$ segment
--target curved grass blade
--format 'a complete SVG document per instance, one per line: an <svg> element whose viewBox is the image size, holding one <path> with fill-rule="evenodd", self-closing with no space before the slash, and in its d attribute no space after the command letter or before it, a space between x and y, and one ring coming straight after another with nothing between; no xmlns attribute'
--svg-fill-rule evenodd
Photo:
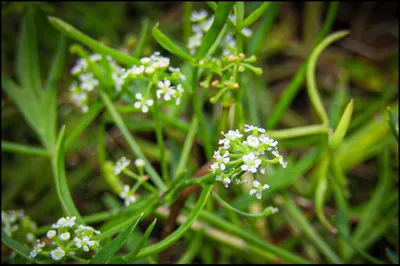
<svg viewBox="0 0 400 266"><path fill-rule="evenodd" d="M172 41L164 34L158 29L158 22L152 30L152 34L153 36L156 40L163 48L176 55L182 58L191 62L193 62L194 61L192 57L181 49Z"/></svg>
<svg viewBox="0 0 400 266"><path fill-rule="evenodd" d="M235 2L220 2L217 7L215 14L215 18L209 30L203 38L202 41L201 45L195 56L195 59L198 60L202 59L205 56L216 40L220 32L224 26L227 19Z"/></svg>
<svg viewBox="0 0 400 266"><path fill-rule="evenodd" d="M129 263L135 260L138 253L146 242L154 228L155 225L157 221L157 219L154 219L154 220L149 226L146 230L145 233L141 239L139 243L132 252L127 255L122 258Z"/></svg>
<svg viewBox="0 0 400 266"><path fill-rule="evenodd" d="M109 47L105 45L86 35L71 25L60 19L52 16L48 16L48 19L51 25L61 32L66 34L67 36L88 46L95 52L100 54L109 55L114 59L128 66L131 66L135 64L140 64L140 61L136 58L127 55Z"/></svg>
<svg viewBox="0 0 400 266"><path fill-rule="evenodd" d="M115 255L123 246L127 240L131 235L135 229L143 215L143 212L136 220L133 224L111 241L102 248L92 259L89 263L90 264L108 264L112 260Z"/></svg>
<svg viewBox="0 0 400 266"><path fill-rule="evenodd" d="M285 110L289 107L303 82L306 72L307 62L310 60L307 60L300 68L287 87L281 97L281 98L274 111L268 119L266 125L266 129L271 129L275 127ZM337 2L330 2L329 8L327 12L327 16L322 29L314 46L314 47L324 38L331 28L334 22L336 15L339 3Z"/></svg>
<svg viewBox="0 0 400 266"><path fill-rule="evenodd" d="M344 111L342 116L330 141L329 144L332 149L334 149L338 147L342 141L347 131L352 116L353 108L353 100L351 100Z"/></svg>
<svg viewBox="0 0 400 266"><path fill-rule="evenodd" d="M250 14L243 22L240 28L242 29L252 24L264 14L270 6L271 4L271 2L264 2L261 6Z"/></svg>
<svg viewBox="0 0 400 266"><path fill-rule="evenodd" d="M1 143L1 147L2 151L16 152L28 155L35 155L47 157L49 157L52 155L46 149L39 147L35 147L7 141L2 140Z"/></svg>
<svg viewBox="0 0 400 266"><path fill-rule="evenodd" d="M340 31L330 35L322 41L316 47L312 52L308 61L307 68L306 79L307 77L307 90L311 101L314 108L324 125L329 125L328 117L319 94L317 90L315 74L316 69L316 65L318 58L324 49L332 43L337 40L344 37L350 33L347 31Z"/></svg>
<svg viewBox="0 0 400 266"><path fill-rule="evenodd" d="M68 216L76 216L77 220L82 224L85 225L85 223L78 211L74 203L70 192L68 186L65 173L64 151L65 137L65 126L63 126L60 131L57 143L55 159L53 160L53 164L55 175L56 182L57 194L65 211Z"/></svg>

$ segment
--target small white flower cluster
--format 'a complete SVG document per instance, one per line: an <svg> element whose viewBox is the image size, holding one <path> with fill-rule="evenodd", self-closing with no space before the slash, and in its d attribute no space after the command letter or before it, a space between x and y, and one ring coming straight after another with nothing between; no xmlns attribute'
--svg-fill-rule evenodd
<svg viewBox="0 0 400 266"><path fill-rule="evenodd" d="M157 87L156 94L158 99L163 98L165 102L174 99L177 106L179 105L184 91L182 84L177 84L177 86L172 86L172 80L176 83L180 80L184 81L187 78L181 73L179 68L174 68L170 66L170 59L160 55L160 53L156 51L149 57L140 58L141 66L134 66L126 71L124 78L132 79L141 79L146 80L149 82L154 82ZM147 113L150 107L154 105L154 100L149 98L150 91L147 91L147 95L145 96L141 93L136 93L135 97L137 101L134 103L134 107L140 109L143 113ZM163 79L159 80L162 75ZM165 71L169 70L169 74Z"/></svg>
<svg viewBox="0 0 400 266"><path fill-rule="evenodd" d="M37 227L35 222L31 220L28 216L25 215L23 210L11 210L7 211L1 211L2 228L5 232L7 234L15 239L24 243L31 243L35 242L36 238L33 232Z"/></svg>
<svg viewBox="0 0 400 266"><path fill-rule="evenodd" d="M191 21L195 23L192 25L192 31L193 35L189 38L187 47L189 48L192 55L195 54L197 48L201 45L202 39L204 35L210 28L214 20L214 15L208 18L207 19L208 13L204 10L196 11L194 10L191 15ZM236 43L232 33L228 33L222 41L220 45L223 51L223 56L232 55L237 54ZM252 35L252 31L245 27L242 31L243 36L249 37ZM233 14L228 17L235 26L236 23L236 18Z"/></svg>
<svg viewBox="0 0 400 266"><path fill-rule="evenodd" d="M50 252L43 250L45 243L38 240L30 253L30 257L33 258L39 254L48 255L55 261L61 260L69 255L74 255L78 252L96 251L99 246L99 241L93 240L91 239L94 234L100 235L100 231L95 230L93 227L76 224L76 216L71 217L64 217L59 219L56 223L52 225L52 229L47 232L46 237L52 241Z"/></svg>
<svg viewBox="0 0 400 266"><path fill-rule="evenodd" d="M128 160L124 157L121 157L116 163L114 167L114 174L118 175L119 174L120 174L122 170L126 168L130 164L130 160Z"/></svg>
<svg viewBox="0 0 400 266"><path fill-rule="evenodd" d="M215 152L213 157L215 161L211 166L210 171L216 175L216 180L222 182L227 188L234 179L239 184L244 182L239 178L247 171L254 175L255 173L265 174L265 166L268 164L273 164L280 163L285 168L287 164L277 150L278 141L275 140L264 135L265 129L256 127L251 125L246 125L243 134L238 130L230 130L226 133L222 132L224 139L219 140L219 144L223 145ZM269 187L268 185L262 185L256 180L252 183L255 188L250 191L251 196L256 193L256 197L260 199L262 194L260 193ZM243 137L247 132L248 136L244 140ZM267 158L272 155L275 158Z"/></svg>

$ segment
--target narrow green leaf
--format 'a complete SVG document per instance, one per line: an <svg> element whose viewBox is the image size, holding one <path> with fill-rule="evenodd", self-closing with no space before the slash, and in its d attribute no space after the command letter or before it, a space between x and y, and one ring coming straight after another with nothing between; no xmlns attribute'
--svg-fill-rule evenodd
<svg viewBox="0 0 400 266"><path fill-rule="evenodd" d="M330 148L335 149L339 146L343 139L347 131L352 116L353 108L353 100L351 100L348 104L340 120L332 137L329 142L329 144Z"/></svg>
<svg viewBox="0 0 400 266"><path fill-rule="evenodd" d="M155 39L163 48L176 55L182 58L191 62L193 62L193 58L188 54L181 49L172 41L164 34L158 29L158 22L152 30L152 34Z"/></svg>
<svg viewBox="0 0 400 266"><path fill-rule="evenodd" d="M65 165L64 167L65 161L64 157L65 131L65 126L63 126L60 131L57 143L55 157L53 161L52 160L54 169L57 192L57 194L66 214L69 216L76 216L78 222L84 225L85 223L78 211L73 201L71 194L69 190L67 181L65 173Z"/></svg>
<svg viewBox="0 0 400 266"><path fill-rule="evenodd" d="M129 67L135 64L139 65L140 61L137 59L109 47L105 45L86 35L71 25L60 19L52 16L48 16L48 19L51 25L53 25L56 29L65 34L69 37L86 45L94 51L94 52L105 55L110 55L114 59L119 62L120 62Z"/></svg>
<svg viewBox="0 0 400 266"><path fill-rule="evenodd" d="M202 229L194 233L194 237L189 241L191 241L189 246L187 249L175 264L191 264L196 255L200 250L203 246L202 247L204 233L204 229Z"/></svg>
<svg viewBox="0 0 400 266"><path fill-rule="evenodd" d="M34 19L34 8L30 7L24 17L22 21L22 29L17 48L16 69L16 73L18 77L19 81L23 88L26 88L35 92L36 96L40 98L42 94L39 60L37 52L37 41L35 24Z"/></svg>
<svg viewBox="0 0 400 266"><path fill-rule="evenodd" d="M225 24L226 20L228 17L234 4L236 3L232 2L219 2L215 13L215 17L213 22L209 30L203 38L202 41L201 45L195 56L196 60L198 60L198 61L204 57L212 46L216 40L220 32Z"/></svg>
<svg viewBox="0 0 400 266"><path fill-rule="evenodd" d="M340 39L344 37L350 33L347 31L340 31L330 35L323 40L316 47L312 52L309 59L307 66L307 71L306 75L307 79L307 89L310 99L315 110L318 115L323 123L323 124L328 125L328 117L325 110L321 99L319 94L317 90L315 73L316 69L316 65L318 58L324 49L328 46L335 41Z"/></svg>
<svg viewBox="0 0 400 266"><path fill-rule="evenodd" d="M49 157L51 154L45 149L38 147L34 147L12 142L2 140L1 143L1 147L2 151L16 152L19 153L30 155L35 155Z"/></svg>
<svg viewBox="0 0 400 266"><path fill-rule="evenodd" d="M154 220L149 226L146 230L143 236L138 244L132 252L125 256L124 255L124 260L125 260L129 263L134 261L135 260L138 253L142 248L144 244L145 244L154 228L155 225L157 221L157 219L154 219Z"/></svg>
<svg viewBox="0 0 400 266"><path fill-rule="evenodd" d="M398 142L399 136L399 122L398 118L395 114L390 108L391 107L387 107L388 117L388 121L391 128L393 134L397 140Z"/></svg>
<svg viewBox="0 0 400 266"><path fill-rule="evenodd" d="M141 31L140 35L140 39L137 47L133 55L134 57L139 58L140 58L143 52L144 46L145 48L147 34L148 28L148 19L145 19L142 23Z"/></svg>
<svg viewBox="0 0 400 266"><path fill-rule="evenodd" d="M127 240L131 235L135 229L143 215L143 212L136 220L133 224L111 241L107 244L98 252L96 254L91 260L88 264L108 264L112 260L115 255L123 246Z"/></svg>
<svg viewBox="0 0 400 266"><path fill-rule="evenodd" d="M226 22L231 29L231 30L235 31L236 34L240 34L243 35L243 33L237 29L235 25L228 16L228 19L227 17ZM206 3L211 10L212 10L215 14L218 6L216 2L208 1Z"/></svg>
<svg viewBox="0 0 400 266"><path fill-rule="evenodd" d="M246 18L241 26L241 29L245 28L252 24L264 14L270 6L271 4L271 2L264 2L259 8L254 11Z"/></svg>
<svg viewBox="0 0 400 266"><path fill-rule="evenodd" d="M236 28L239 30L243 29L242 28L242 26L241 26L243 22L245 9L244 2L240 1L236 2L236 3L234 7L234 10L236 18Z"/></svg>
<svg viewBox="0 0 400 266"><path fill-rule="evenodd" d="M327 134L329 133L329 129L327 126L323 125L309 125L311 126L298 127L280 130L271 131L267 131L267 135L272 138L280 140L281 139L286 139L295 138L299 137L312 135L317 134Z"/></svg>
<svg viewBox="0 0 400 266"><path fill-rule="evenodd" d="M60 34L56 53L52 62L45 86L46 90L57 90L57 86L61 76L65 62L65 56L66 42L65 38L63 34Z"/></svg>
<svg viewBox="0 0 400 266"><path fill-rule="evenodd" d="M328 155L325 155L322 159L321 163L320 163L318 172L317 173L318 177L318 181L317 186L315 192L315 204L316 212L317 216L321 222L330 232L335 233L336 233L336 230L325 216L323 208L324 208L325 196L327 190L328 184L328 172L330 160Z"/></svg>

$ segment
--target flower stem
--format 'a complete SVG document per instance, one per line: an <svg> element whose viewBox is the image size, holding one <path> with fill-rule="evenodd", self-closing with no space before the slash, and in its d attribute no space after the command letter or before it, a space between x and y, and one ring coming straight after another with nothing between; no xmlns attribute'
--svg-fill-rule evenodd
<svg viewBox="0 0 400 266"><path fill-rule="evenodd" d="M157 99L156 91L151 89L151 88L153 84L151 81L148 86L148 90L152 91L151 92L154 103L154 109L153 107L154 112L156 131L156 137L160 152L160 158L162 171L162 175L164 180L167 185L170 183L168 171L168 165L166 160L165 159L165 148L163 136L162 131L162 127L161 120L159 114L158 97Z"/></svg>

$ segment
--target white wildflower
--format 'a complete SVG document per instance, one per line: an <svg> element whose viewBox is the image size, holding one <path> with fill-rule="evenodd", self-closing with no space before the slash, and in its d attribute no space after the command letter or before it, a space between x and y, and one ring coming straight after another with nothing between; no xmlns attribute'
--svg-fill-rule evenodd
<svg viewBox="0 0 400 266"><path fill-rule="evenodd" d="M256 174L258 166L261 164L261 159L257 158L254 153L250 153L246 155L245 155L242 157L243 161L245 164L241 166L241 169L244 171L249 171Z"/></svg>
<svg viewBox="0 0 400 266"><path fill-rule="evenodd" d="M135 162L136 167L140 168L143 167L144 167L145 163L145 161L141 159L136 159Z"/></svg>
<svg viewBox="0 0 400 266"><path fill-rule="evenodd" d="M128 206L132 203L136 201L136 197L132 194L130 192L130 187L128 185L124 185L124 191L119 194L120 198L124 199L124 202L125 206Z"/></svg>
<svg viewBox="0 0 400 266"><path fill-rule="evenodd" d="M86 71L87 67L87 61L84 59L78 59L76 65L70 70L72 71L70 71L72 75L78 74L84 71Z"/></svg>
<svg viewBox="0 0 400 266"><path fill-rule="evenodd" d="M248 28L243 28L245 29L242 29L241 33L247 37L250 37L252 34L252 30Z"/></svg>
<svg viewBox="0 0 400 266"><path fill-rule="evenodd" d="M287 167L287 163L283 160L283 158L279 153L277 150L273 150L275 151L270 152L277 157L279 157L279 163L283 166L281 167L285 168Z"/></svg>
<svg viewBox="0 0 400 266"><path fill-rule="evenodd" d="M227 151L222 155L220 154L220 150L216 151L215 150L213 158L215 159L216 163L218 163L218 166L222 171L225 170L226 166L224 165L226 164L230 161L229 154L229 152Z"/></svg>
<svg viewBox="0 0 400 266"><path fill-rule="evenodd" d="M245 124L245 128L244 130L245 132L249 132L255 130L259 131L257 132L265 133L265 129L256 127L252 125L249 125Z"/></svg>
<svg viewBox="0 0 400 266"><path fill-rule="evenodd" d="M57 261L62 259L65 255L65 251L62 248L58 247L57 248L57 249L51 251L50 254L53 260Z"/></svg>
<svg viewBox="0 0 400 266"><path fill-rule="evenodd" d="M56 237L57 232L54 230L49 230L46 235L48 237L46 238L52 239L55 235Z"/></svg>
<svg viewBox="0 0 400 266"><path fill-rule="evenodd" d="M96 241L90 240L90 238L86 236L85 235L82 239L78 238L74 238L75 244L78 248L84 248L82 249L86 252L88 252L90 248L88 248L96 245Z"/></svg>
<svg viewBox="0 0 400 266"><path fill-rule="evenodd" d="M135 108L141 108L141 109L143 113L147 113L149 109L148 107L153 105L154 103L155 102L151 99L145 99L142 95L141 93L136 93L135 97L140 101L135 102L134 105Z"/></svg>
<svg viewBox="0 0 400 266"><path fill-rule="evenodd" d="M219 139L219 144L223 144L225 149L229 149L230 147L230 142L238 138L241 138L243 135L238 131L240 130L229 130L228 133L221 132L225 137L224 139L220 140Z"/></svg>
<svg viewBox="0 0 400 266"><path fill-rule="evenodd" d="M207 11L203 10L201 10L198 12L194 10L192 13L190 18L192 22L195 22L200 21L206 18L208 14Z"/></svg>
<svg viewBox="0 0 400 266"><path fill-rule="evenodd" d="M114 174L118 175L119 174L120 174L122 170L126 168L130 163L130 160L128 160L124 157L121 157L116 163L116 164L113 170L114 170Z"/></svg>
<svg viewBox="0 0 400 266"><path fill-rule="evenodd" d="M246 142L250 147L257 148L259 146L260 142L258 137L255 137L251 135L249 136L248 137Z"/></svg>
<svg viewBox="0 0 400 266"><path fill-rule="evenodd" d="M41 241L37 240L35 245L34 246L33 250L31 251L29 257L32 258L36 257L36 255L40 253L45 246L45 243L43 242L39 242Z"/></svg>
<svg viewBox="0 0 400 266"><path fill-rule="evenodd" d="M79 76L79 78L81 82L80 87L84 90L88 91L92 91L99 83L99 81L93 77L93 73L84 73Z"/></svg>
<svg viewBox="0 0 400 266"><path fill-rule="evenodd" d="M263 191L268 188L269 188L269 185L266 184L262 186L259 185L261 185L259 181L255 180L253 182L253 187L255 187L255 189L251 189L249 193L251 195L255 194L256 192L256 197L259 199L261 199L262 195L262 191Z"/></svg>
<svg viewBox="0 0 400 266"><path fill-rule="evenodd" d="M70 233L68 232L61 234L60 237L61 240L66 241L70 239Z"/></svg>
<svg viewBox="0 0 400 266"><path fill-rule="evenodd" d="M227 188L231 182L231 179L229 178L224 178L222 182L223 182L224 186Z"/></svg>
<svg viewBox="0 0 400 266"><path fill-rule="evenodd" d="M155 71L154 67L150 66L148 67L146 67L145 72L147 74L151 74L155 72Z"/></svg>
<svg viewBox="0 0 400 266"><path fill-rule="evenodd" d="M55 229L59 228L68 227L70 228L74 226L75 224L76 217L74 215L73 217L69 218L71 217L60 218L57 222L57 223L52 225L52 228Z"/></svg>
<svg viewBox="0 0 400 266"><path fill-rule="evenodd" d="M184 90L182 85L180 84L178 84L175 92L174 96L176 99L176 105L179 105L180 104L181 98L183 94Z"/></svg>
<svg viewBox="0 0 400 266"><path fill-rule="evenodd" d="M169 86L171 85L171 83L168 79L164 79L164 81L160 81L158 82L158 86L160 89L156 91L157 95L157 98L160 98L163 93L164 95L164 100L168 101L172 99L171 98L175 93L176 91L173 86Z"/></svg>
<svg viewBox="0 0 400 266"><path fill-rule="evenodd" d="M94 62L99 61L103 58L102 57L100 54L93 54L89 57L90 61Z"/></svg>

